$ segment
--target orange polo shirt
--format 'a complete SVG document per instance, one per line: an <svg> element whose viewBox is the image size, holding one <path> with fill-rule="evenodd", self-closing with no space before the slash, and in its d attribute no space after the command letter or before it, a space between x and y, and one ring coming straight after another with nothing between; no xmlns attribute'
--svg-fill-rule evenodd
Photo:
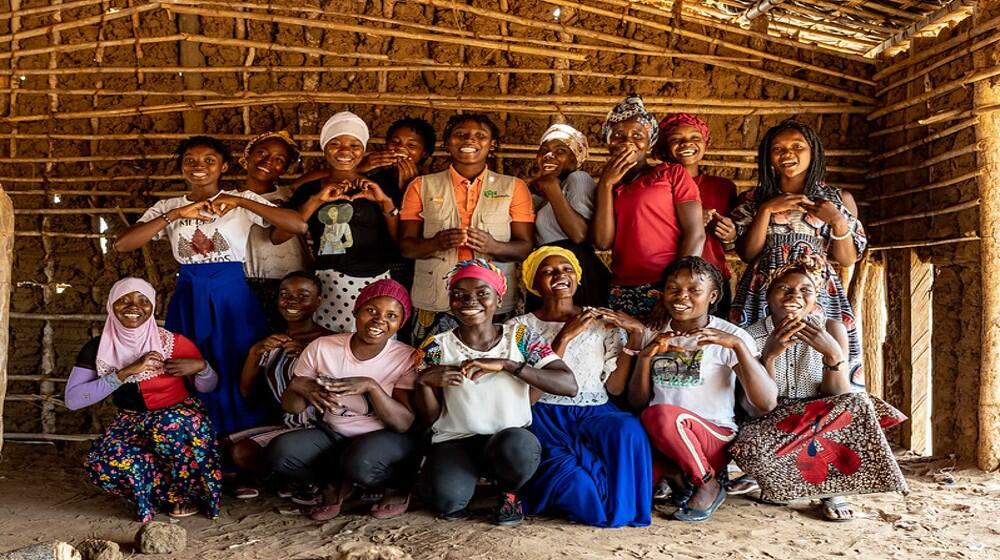
<svg viewBox="0 0 1000 560"><path fill-rule="evenodd" d="M462 228L470 228L472 216L481 192L486 169L471 182L460 174L452 167L448 166ZM535 217L533 203L530 191L524 181L516 178L509 211L512 222L534 223ZM409 184L403 197L400 215L400 220L423 221L421 187L422 189L422 177L418 177ZM473 258L472 250L463 246L458 249L458 260L468 260Z"/></svg>

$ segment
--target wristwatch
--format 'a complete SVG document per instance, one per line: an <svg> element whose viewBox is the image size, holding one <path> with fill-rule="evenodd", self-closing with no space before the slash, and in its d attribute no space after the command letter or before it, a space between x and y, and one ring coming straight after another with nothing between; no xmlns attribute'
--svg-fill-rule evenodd
<svg viewBox="0 0 1000 560"><path fill-rule="evenodd" d="M384 215L391 217L395 217L399 216L400 212L399 208L398 207L394 207L391 211L387 212L383 212Z"/></svg>

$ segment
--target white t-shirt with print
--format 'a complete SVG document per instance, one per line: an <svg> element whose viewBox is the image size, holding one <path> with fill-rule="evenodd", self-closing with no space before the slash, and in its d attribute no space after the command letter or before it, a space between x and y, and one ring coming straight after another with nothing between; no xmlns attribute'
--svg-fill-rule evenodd
<svg viewBox="0 0 1000 560"><path fill-rule="evenodd" d="M735 351L715 344L708 344L689 351L670 351L653 357L650 368L652 377L653 395L649 405L668 404L684 408L722 427L737 430L734 413L736 402L735 388L736 376L733 369L739 362ZM711 316L707 327L735 335L740 338L753 355L759 355L755 341L746 331L727 321ZM648 345L658 333L647 329L644 335L643 346ZM663 332L670 332L671 327L669 323L664 327Z"/></svg>
<svg viewBox="0 0 1000 560"><path fill-rule="evenodd" d="M268 222L258 215L244 208L237 208L221 216L214 216L211 220L180 219L173 221L153 237L153 241L161 239L166 235L171 244L174 257L181 264L198 264L228 262L245 262L247 242L253 224L268 227ZM172 210L193 203L187 196L161 200L142 215L138 222L148 222L158 218ZM253 192L245 191L225 190L215 195L212 200L222 193L251 200L267 206L275 205Z"/></svg>
<svg viewBox="0 0 1000 560"><path fill-rule="evenodd" d="M244 267L247 278L281 279L288 273L307 269L310 258L302 236L297 235L279 245L273 244L270 239L271 229L254 224L249 237ZM291 196L291 190L286 186L278 186L274 191L260 195L266 200L277 205L287 201Z"/></svg>

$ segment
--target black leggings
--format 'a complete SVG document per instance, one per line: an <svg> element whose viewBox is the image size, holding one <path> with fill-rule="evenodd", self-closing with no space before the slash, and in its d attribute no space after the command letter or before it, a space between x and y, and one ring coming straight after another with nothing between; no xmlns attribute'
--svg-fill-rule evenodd
<svg viewBox="0 0 1000 560"><path fill-rule="evenodd" d="M540 462L541 446L536 437L526 428L507 428L493 435L480 435L442 442L431 445L426 466L429 503L442 515L464 510L472 498L481 473L495 480L500 492L516 492L533 476Z"/></svg>
<svg viewBox="0 0 1000 560"><path fill-rule="evenodd" d="M321 428L309 428L288 433L275 438L266 448L266 460L271 472L286 478L326 484L339 478L367 488L385 488L407 489L412 484L417 468L417 439L408 434L385 430L379 430L351 438Z"/></svg>

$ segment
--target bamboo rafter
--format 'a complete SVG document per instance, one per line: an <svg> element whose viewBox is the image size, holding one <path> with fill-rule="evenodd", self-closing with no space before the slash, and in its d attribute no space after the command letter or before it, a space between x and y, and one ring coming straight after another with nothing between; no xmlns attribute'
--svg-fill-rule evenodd
<svg viewBox="0 0 1000 560"><path fill-rule="evenodd" d="M976 199L945 207L932 210L905 214L874 221L868 223L865 227L876 227L899 222L925 218L948 214L976 208L980 205L980 199Z"/></svg>

